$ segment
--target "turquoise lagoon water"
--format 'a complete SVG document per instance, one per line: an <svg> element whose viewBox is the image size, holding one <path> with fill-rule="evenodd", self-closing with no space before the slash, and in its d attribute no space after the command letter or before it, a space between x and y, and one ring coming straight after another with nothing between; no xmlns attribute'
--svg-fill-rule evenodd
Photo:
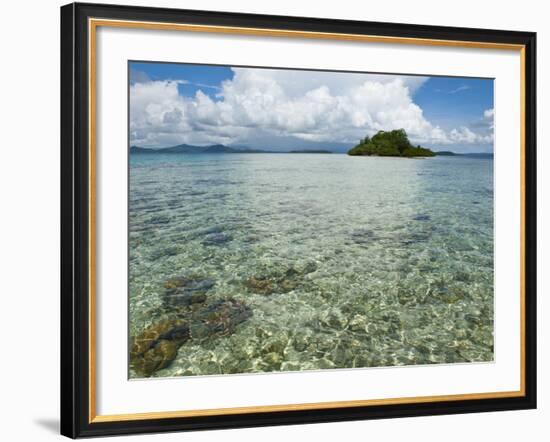
<svg viewBox="0 0 550 442"><path fill-rule="evenodd" d="M155 377L424 364L493 361L493 161L489 159L446 157L419 159L356 157L334 154L137 154L130 158L130 257L129 290L130 336L137 336L147 327L173 314L163 301L166 291L165 282L173 277L191 275L203 286L207 304L223 298L241 301L252 313L229 333L190 339L179 347L175 359L166 367L151 374ZM140 377L131 368L129 377Z"/></svg>

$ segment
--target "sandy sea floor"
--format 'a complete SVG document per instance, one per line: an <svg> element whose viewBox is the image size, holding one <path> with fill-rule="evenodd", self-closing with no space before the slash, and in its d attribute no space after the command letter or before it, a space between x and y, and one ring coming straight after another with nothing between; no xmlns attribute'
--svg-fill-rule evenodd
<svg viewBox="0 0 550 442"><path fill-rule="evenodd" d="M147 373L155 377L424 364L493 361L493 160L439 157L427 159L352 157L335 154L137 154L130 157L129 331L133 341L148 328L165 320L173 322L163 332L180 323L191 329L172 349L165 367ZM131 367L130 377L144 376Z"/></svg>

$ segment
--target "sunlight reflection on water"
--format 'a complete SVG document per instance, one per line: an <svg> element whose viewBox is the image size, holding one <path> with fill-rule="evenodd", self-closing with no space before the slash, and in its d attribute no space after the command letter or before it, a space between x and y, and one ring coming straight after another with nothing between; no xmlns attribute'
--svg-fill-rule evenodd
<svg viewBox="0 0 550 442"><path fill-rule="evenodd" d="M144 154L131 156L130 181L130 331L132 336L170 313L163 301L166 281L173 276L191 275L198 280L213 281L205 291L208 301L230 298L244 302L252 311L252 316L236 326L231 335L189 340L179 348L176 359L153 376L203 375L210 374L484 361L493 360L493 161L489 159L448 158L414 159L358 157L333 154L223 154L172 155Z"/></svg>

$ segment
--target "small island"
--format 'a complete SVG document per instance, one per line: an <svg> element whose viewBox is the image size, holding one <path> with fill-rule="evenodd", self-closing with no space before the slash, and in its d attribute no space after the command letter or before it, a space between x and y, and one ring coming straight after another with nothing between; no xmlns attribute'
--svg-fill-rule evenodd
<svg viewBox="0 0 550 442"><path fill-rule="evenodd" d="M432 157L436 155L432 150L418 146L413 146L410 142L404 128L390 131L380 131L371 137L367 136L363 139L354 147L347 152L349 156L378 156L401 157L411 158L414 157Z"/></svg>

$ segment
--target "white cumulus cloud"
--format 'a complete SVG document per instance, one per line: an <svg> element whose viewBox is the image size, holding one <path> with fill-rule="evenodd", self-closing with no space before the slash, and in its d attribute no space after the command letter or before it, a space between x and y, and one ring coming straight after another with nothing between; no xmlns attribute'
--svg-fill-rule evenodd
<svg viewBox="0 0 550 442"><path fill-rule="evenodd" d="M262 136L277 137L291 137L312 141L353 143L366 134L372 134L380 130L404 128L415 143L441 144L490 142L488 135L481 135L464 126L447 132L426 119L421 108L413 101L413 94L428 78L422 77L259 69L234 68L234 77L221 83L214 99L200 90L192 97L181 96L178 92L178 80L136 82L130 86L130 127L132 144L144 146L164 146L182 143L197 144L222 143L246 143L248 139L258 139ZM483 119L493 118L487 110Z"/></svg>

